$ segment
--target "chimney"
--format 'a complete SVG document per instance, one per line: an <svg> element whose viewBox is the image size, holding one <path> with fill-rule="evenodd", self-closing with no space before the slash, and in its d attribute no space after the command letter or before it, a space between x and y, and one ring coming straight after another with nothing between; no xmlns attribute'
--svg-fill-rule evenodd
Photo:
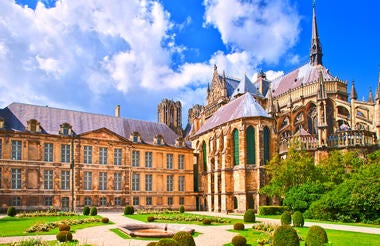
<svg viewBox="0 0 380 246"><path fill-rule="evenodd" d="M120 105L117 105L115 108L115 117L120 117Z"/></svg>

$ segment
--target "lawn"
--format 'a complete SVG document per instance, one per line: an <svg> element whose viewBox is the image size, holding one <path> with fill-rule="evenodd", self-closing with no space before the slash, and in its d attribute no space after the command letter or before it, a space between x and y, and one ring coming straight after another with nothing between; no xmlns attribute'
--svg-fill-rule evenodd
<svg viewBox="0 0 380 246"><path fill-rule="evenodd" d="M5 217L0 219L0 237L13 236L37 235L53 235L58 233L58 227L48 232L26 233L25 230L37 223L44 223L63 220L72 219L78 219L89 218L89 216L77 215L79 216L48 216L28 217L24 217L20 218L16 217ZM71 226L71 231L76 231L74 230L90 227L92 226L105 225L101 222L97 222L93 223L80 224ZM101 218L101 216L97 216L95 217Z"/></svg>
<svg viewBox="0 0 380 246"><path fill-rule="evenodd" d="M328 237L330 245L335 246L355 246L359 245L364 246L368 246L379 245L380 239L380 235L363 233L342 231L334 230L326 230ZM229 230L235 232L247 238L247 245L257 246L257 239L262 237L265 234L262 232L256 231L252 229L246 229L243 231ZM303 228L295 228L299 235L304 239L306 238L306 235L309 228L305 227ZM305 245L305 241L301 241L301 246ZM231 244L225 244L228 245L233 245Z"/></svg>
<svg viewBox="0 0 380 246"><path fill-rule="evenodd" d="M147 222L147 218L150 216L156 217L154 222L163 223L192 224L203 225L202 221L207 218L213 220L217 220L220 222L212 222L211 226L214 225L231 225L238 222L243 222L243 220L241 219L235 219L219 217L198 215L189 213L175 214L157 214L151 213L153 214L141 214L125 215L126 217L140 221L145 222ZM156 219L159 218L161 219ZM195 220L197 221L192 221Z"/></svg>

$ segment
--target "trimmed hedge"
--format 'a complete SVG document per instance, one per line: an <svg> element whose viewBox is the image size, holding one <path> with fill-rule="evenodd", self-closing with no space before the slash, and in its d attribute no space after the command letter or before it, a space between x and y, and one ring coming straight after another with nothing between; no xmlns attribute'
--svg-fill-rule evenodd
<svg viewBox="0 0 380 246"><path fill-rule="evenodd" d="M237 235L232 238L232 242L231 242L233 246L244 246L248 245L246 243L246 239L245 237L240 235Z"/></svg>
<svg viewBox="0 0 380 246"><path fill-rule="evenodd" d="M90 208L88 206L84 206L83 209L83 215L87 216L88 215L90 214Z"/></svg>
<svg viewBox="0 0 380 246"><path fill-rule="evenodd" d="M173 239L177 241L179 245L184 246L194 246L196 245L194 240L191 234L187 232L183 231L178 231L180 232L175 233L173 237Z"/></svg>
<svg viewBox="0 0 380 246"><path fill-rule="evenodd" d="M305 241L305 245L310 246L322 246L328 243L328 239L327 235L325 231L322 227L313 225L315 226L313 226L310 227L307 233L306 239Z"/></svg>
<svg viewBox="0 0 380 246"><path fill-rule="evenodd" d="M299 246L300 244L298 235L296 231L289 225L281 225L283 226L279 226L274 232L273 237L273 246Z"/></svg>
<svg viewBox="0 0 380 246"><path fill-rule="evenodd" d="M17 213L16 209L14 208L16 207L11 206L9 207L8 207L7 211L7 215L11 217L14 217Z"/></svg>
<svg viewBox="0 0 380 246"><path fill-rule="evenodd" d="M184 213L185 210L183 205L181 205L179 209L180 214L181 213Z"/></svg>
<svg viewBox="0 0 380 246"><path fill-rule="evenodd" d="M244 230L245 228L244 224L239 222L235 223L233 226L234 230Z"/></svg>
<svg viewBox="0 0 380 246"><path fill-rule="evenodd" d="M134 213L134 207L132 206L126 206L124 209L124 215L133 215Z"/></svg>
<svg viewBox="0 0 380 246"><path fill-rule="evenodd" d="M174 239L170 238L162 238L164 239L160 239L157 243L156 246L180 246Z"/></svg>
<svg viewBox="0 0 380 246"><path fill-rule="evenodd" d="M282 213L281 218L281 225L290 225L291 223L292 218L291 217L291 213L288 211L286 211Z"/></svg>
<svg viewBox="0 0 380 246"><path fill-rule="evenodd" d="M259 209L259 215L279 215L283 213L285 211L289 211L289 207L287 206L260 206Z"/></svg>
<svg viewBox="0 0 380 246"><path fill-rule="evenodd" d="M244 217L244 222L255 222L255 214L253 209L249 209L245 212Z"/></svg>
<svg viewBox="0 0 380 246"><path fill-rule="evenodd" d="M211 224L211 220L207 218L205 219L203 219L202 223L205 225L210 225Z"/></svg>
<svg viewBox="0 0 380 246"><path fill-rule="evenodd" d="M293 224L294 227L303 227L304 223L304 219L303 214L299 211L295 211L297 212L294 212L292 216Z"/></svg>
<svg viewBox="0 0 380 246"><path fill-rule="evenodd" d="M154 216L148 216L147 218L147 222L154 222L155 218Z"/></svg>
<svg viewBox="0 0 380 246"><path fill-rule="evenodd" d="M97 209L94 205L92 208L91 206L90 213L91 216L96 216L97 214Z"/></svg>
<svg viewBox="0 0 380 246"><path fill-rule="evenodd" d="M103 222L101 223L109 223L109 218L107 217L102 217L101 221Z"/></svg>
<svg viewBox="0 0 380 246"><path fill-rule="evenodd" d="M70 225L63 223L61 224L59 224L58 229L59 227L59 231L70 231Z"/></svg>
<svg viewBox="0 0 380 246"><path fill-rule="evenodd" d="M72 240L72 233L68 231L61 231L57 233L56 238L59 242L73 241Z"/></svg>

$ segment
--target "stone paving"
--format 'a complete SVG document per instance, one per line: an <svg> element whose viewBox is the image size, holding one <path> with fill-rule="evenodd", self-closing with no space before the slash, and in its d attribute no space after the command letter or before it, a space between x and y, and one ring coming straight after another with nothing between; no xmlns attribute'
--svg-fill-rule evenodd
<svg viewBox="0 0 380 246"><path fill-rule="evenodd" d="M99 246L122 246L126 245L131 246L145 246L151 241L130 239L123 239L110 230L110 229L125 225L129 223L144 223L124 217L121 213L107 212L101 212L100 215L108 218L116 224L94 227L78 230L73 236L73 238L78 240L82 246L82 244L89 244ZM228 229L232 229L232 225L220 226L210 226L188 225L188 226L193 228L201 234L194 238L197 246L220 246L231 242L232 237L237 234L227 231ZM340 230L361 232L365 233L380 234L380 228L365 227L318 223L314 222L306 222L304 226L319 225L326 229L331 229ZM1 244L19 241L27 237L0 237L0 242ZM242 216L222 214L218 213L200 212L193 212L197 214L219 216L234 218L242 218ZM44 236L32 236L35 237L41 238L44 240L56 240L55 235L46 235ZM273 223L279 223L279 220L271 219L263 219L261 218L258 220ZM252 226L246 224L247 228ZM178 226L184 226L182 224Z"/></svg>

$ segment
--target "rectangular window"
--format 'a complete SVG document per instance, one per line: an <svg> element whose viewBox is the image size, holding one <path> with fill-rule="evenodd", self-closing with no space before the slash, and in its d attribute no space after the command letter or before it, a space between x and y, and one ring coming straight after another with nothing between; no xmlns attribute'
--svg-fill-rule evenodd
<svg viewBox="0 0 380 246"><path fill-rule="evenodd" d="M99 150L100 153L98 154L100 155L99 158L100 158L99 163L104 165L107 164L108 153L108 149L104 147L100 147Z"/></svg>
<svg viewBox="0 0 380 246"><path fill-rule="evenodd" d="M69 208L69 197L62 197L61 200L62 208L67 208L65 209Z"/></svg>
<svg viewBox="0 0 380 246"><path fill-rule="evenodd" d="M64 170L62 170L61 173L61 189L64 190L70 190L70 171Z"/></svg>
<svg viewBox="0 0 380 246"><path fill-rule="evenodd" d="M139 197L133 197L133 205L139 205Z"/></svg>
<svg viewBox="0 0 380 246"><path fill-rule="evenodd" d="M100 172L99 175L99 190L107 190L107 173L103 172Z"/></svg>
<svg viewBox="0 0 380 246"><path fill-rule="evenodd" d="M151 204L152 206L152 197L148 196L150 197L146 197L146 205L150 206Z"/></svg>
<svg viewBox="0 0 380 246"><path fill-rule="evenodd" d="M44 170L44 188L45 190L49 190L53 189L53 170Z"/></svg>
<svg viewBox="0 0 380 246"><path fill-rule="evenodd" d="M84 190L92 190L92 172L84 172Z"/></svg>
<svg viewBox="0 0 380 246"><path fill-rule="evenodd" d="M148 168L152 168L152 152L146 152L145 155L145 166Z"/></svg>
<svg viewBox="0 0 380 246"><path fill-rule="evenodd" d="M61 162L66 163L70 163L70 145L66 144L62 144L61 147Z"/></svg>
<svg viewBox="0 0 380 246"><path fill-rule="evenodd" d="M139 183L140 175L138 174L133 174L132 177L132 191L139 191Z"/></svg>
<svg viewBox="0 0 380 246"><path fill-rule="evenodd" d="M173 154L167 154L167 169L173 169Z"/></svg>
<svg viewBox="0 0 380 246"><path fill-rule="evenodd" d="M173 176L167 176L167 191L171 192L172 190L173 192L173 178L174 180Z"/></svg>
<svg viewBox="0 0 380 246"><path fill-rule="evenodd" d="M18 140L12 140L12 160L21 160L22 146L22 142Z"/></svg>
<svg viewBox="0 0 380 246"><path fill-rule="evenodd" d="M173 198L172 197L168 197L168 206L174 205L173 204Z"/></svg>
<svg viewBox="0 0 380 246"><path fill-rule="evenodd" d="M19 197L12 197L12 206L21 206L21 198Z"/></svg>
<svg viewBox="0 0 380 246"><path fill-rule="evenodd" d="M132 151L132 166L135 167L139 167L139 158L140 160L139 156L140 152L138 151Z"/></svg>
<svg viewBox="0 0 380 246"><path fill-rule="evenodd" d="M47 162L53 162L53 144L51 143L44 143L44 161Z"/></svg>
<svg viewBox="0 0 380 246"><path fill-rule="evenodd" d="M180 197L179 199L179 203L180 205L184 205L184 197Z"/></svg>
<svg viewBox="0 0 380 246"><path fill-rule="evenodd" d="M11 176L11 188L14 189L21 189L21 169L12 169L11 172L12 173Z"/></svg>
<svg viewBox="0 0 380 246"><path fill-rule="evenodd" d="M47 206L52 206L53 204L53 200L51 196L47 197L45 197L44 200L44 205Z"/></svg>
<svg viewBox="0 0 380 246"><path fill-rule="evenodd" d="M178 169L182 170L185 169L184 160L184 155L178 155Z"/></svg>
<svg viewBox="0 0 380 246"><path fill-rule="evenodd" d="M122 163L122 149L118 148L116 149L114 149L114 165L121 165Z"/></svg>
<svg viewBox="0 0 380 246"><path fill-rule="evenodd" d="M85 197L84 202L86 206L91 206L92 204L91 198L89 197Z"/></svg>
<svg viewBox="0 0 380 246"><path fill-rule="evenodd" d="M121 198L120 197L116 197L114 201L115 201L115 205L120 206L118 205L122 205L121 202Z"/></svg>
<svg viewBox="0 0 380 246"><path fill-rule="evenodd" d="M152 176L151 174L147 174L146 176L145 174L145 190L148 191L152 191Z"/></svg>
<svg viewBox="0 0 380 246"><path fill-rule="evenodd" d="M122 174L120 173L114 173L114 190L121 190L122 188Z"/></svg>
<svg viewBox="0 0 380 246"><path fill-rule="evenodd" d="M100 200L100 206L106 206L107 205L107 201L106 197L101 197Z"/></svg>
<svg viewBox="0 0 380 246"><path fill-rule="evenodd" d="M92 146L84 146L84 163L87 164L91 164L92 162Z"/></svg>
<svg viewBox="0 0 380 246"><path fill-rule="evenodd" d="M185 176L179 176L178 190L181 191L185 191Z"/></svg>

